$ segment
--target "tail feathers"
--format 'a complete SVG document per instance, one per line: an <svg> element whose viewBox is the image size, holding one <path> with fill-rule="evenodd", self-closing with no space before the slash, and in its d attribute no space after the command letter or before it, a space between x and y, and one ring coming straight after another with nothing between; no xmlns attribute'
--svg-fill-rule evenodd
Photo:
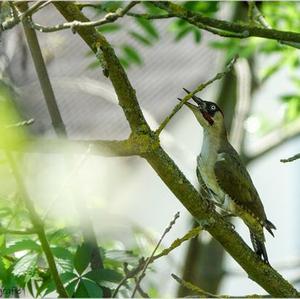
<svg viewBox="0 0 300 299"><path fill-rule="evenodd" d="M255 234L250 231L250 236L253 247L256 254L263 259L265 263L269 264L268 257L264 243L259 239L257 238Z"/></svg>
<svg viewBox="0 0 300 299"><path fill-rule="evenodd" d="M271 221L267 220L265 222L264 228L265 227L268 232L274 237L274 233L273 233L272 229L276 230L276 227L275 226Z"/></svg>

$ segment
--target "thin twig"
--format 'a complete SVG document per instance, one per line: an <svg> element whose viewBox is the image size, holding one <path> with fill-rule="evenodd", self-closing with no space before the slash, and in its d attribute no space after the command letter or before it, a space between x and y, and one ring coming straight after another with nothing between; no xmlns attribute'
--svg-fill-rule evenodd
<svg viewBox="0 0 300 299"><path fill-rule="evenodd" d="M44 5L44 1L37 1L24 12L19 16L21 21L26 17L31 15L40 8L41 5Z"/></svg>
<svg viewBox="0 0 300 299"><path fill-rule="evenodd" d="M300 153L298 154L297 154L289 158L283 159L282 159L279 161L285 163L294 161L298 159L300 159Z"/></svg>
<svg viewBox="0 0 300 299"><path fill-rule="evenodd" d="M171 274L172 278L178 282L179 284L188 289L194 293L201 298L269 298L272 296L268 295L261 295L253 294L244 296L240 296L222 295L224 294L220 295L213 294L209 292L203 290L197 286L180 278L176 275L175 274Z"/></svg>
<svg viewBox="0 0 300 299"><path fill-rule="evenodd" d="M48 5L53 1L51 0L49 0L43 3L43 4L39 6L35 12L36 12L42 9Z"/></svg>
<svg viewBox="0 0 300 299"><path fill-rule="evenodd" d="M137 276L139 272L143 270L146 260L143 258L142 257L139 261L137 266L131 270L128 270L127 263L124 263L124 269L125 277L120 281L118 285L114 291L112 295L112 298L115 298L120 288L125 284L128 279L133 278Z"/></svg>
<svg viewBox="0 0 300 299"><path fill-rule="evenodd" d="M55 131L58 136L66 136L66 129L58 106L51 83L49 77L48 73L41 50L36 33L30 26L30 18L23 19L23 26L28 46L29 47L34 64L38 77L44 97L50 116L53 126ZM26 9L26 5L22 6L20 5L20 9Z"/></svg>
<svg viewBox="0 0 300 299"><path fill-rule="evenodd" d="M150 14L146 14L136 13L129 12L125 15L137 18L142 18L150 20L158 19L162 19L171 18L175 17L175 15L170 13L166 14L154 15Z"/></svg>
<svg viewBox="0 0 300 299"><path fill-rule="evenodd" d="M169 122L174 116L190 98L198 92L201 91L211 84L215 81L220 79L226 74L231 71L232 68L238 57L236 55L229 63L226 67L224 71L216 74L213 78L204 83L201 84L195 89L190 93L185 96L173 109L171 113L164 119L155 133L159 135Z"/></svg>
<svg viewBox="0 0 300 299"><path fill-rule="evenodd" d="M151 261L150 261L151 263L160 258L167 255L172 251L178 247L184 242L189 240L197 236L198 236L202 229L201 225L193 228L181 238L177 239L174 241L172 243L168 248L166 248L160 253L152 257Z"/></svg>
<svg viewBox="0 0 300 299"><path fill-rule="evenodd" d="M180 278L174 274L171 274L172 278L175 280L181 285L188 289L194 293L196 293L199 297L210 298L218 298L218 296L211 293L205 291L191 283L184 280Z"/></svg>
<svg viewBox="0 0 300 299"><path fill-rule="evenodd" d="M20 14L18 14L18 12L14 4L15 3L8 2L11 4L9 4L12 10L12 13L13 17L6 20L1 24L1 29L2 31L13 28L16 25L23 20L24 20L24 18L31 15L41 8L41 6L44 5L44 1L38 1L35 3L22 13Z"/></svg>
<svg viewBox="0 0 300 299"><path fill-rule="evenodd" d="M138 280L135 276L135 282L137 286L137 290L143 298L150 298L150 296L143 290L138 282Z"/></svg>
<svg viewBox="0 0 300 299"><path fill-rule="evenodd" d="M10 129L8 128L21 127L28 126L34 123L34 119L27 119L29 120L25 120L14 124L8 125L4 128Z"/></svg>
<svg viewBox="0 0 300 299"><path fill-rule="evenodd" d="M147 259L142 271L140 275L137 280L136 285L132 293L131 297L134 298L135 294L142 279L147 268L151 261L151 260L155 254L161 243L166 234L170 231L173 226L178 218L180 217L180 213L178 212L177 212L174 217L173 219L168 226L164 231L161 237L153 251L150 257Z"/></svg>
<svg viewBox="0 0 300 299"><path fill-rule="evenodd" d="M203 228L200 226L196 226L198 227L193 228L184 235L184 236L173 241L171 245L167 248L163 249L161 253L155 255L151 258L149 257L145 259L144 258L140 259L140 260L137 266L133 269L131 271L125 270L124 271L126 275L120 282L116 289L115 290L112 296L113 298L117 295L118 291L122 285L124 285L127 280L134 277L140 273L144 267L146 261L150 260L150 263L152 263L158 259L164 256L166 256L172 251L177 248L183 243L199 235L199 234Z"/></svg>
<svg viewBox="0 0 300 299"><path fill-rule="evenodd" d="M52 26L44 26L36 23L31 20L30 23L31 28L38 30L38 31L47 33L52 32L63 30L71 28L74 33L75 29L79 27L93 27L100 26L105 24L114 22L119 18L123 17L129 10L139 3L139 1L131 1L126 7L122 9L118 9L117 11L113 13L109 13L103 18L99 20L86 22L75 21L59 24Z"/></svg>

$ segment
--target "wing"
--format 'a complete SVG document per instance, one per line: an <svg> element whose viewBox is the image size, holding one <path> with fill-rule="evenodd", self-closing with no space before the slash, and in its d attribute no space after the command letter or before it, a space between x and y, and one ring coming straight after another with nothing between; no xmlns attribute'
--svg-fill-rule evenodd
<svg viewBox="0 0 300 299"><path fill-rule="evenodd" d="M241 162L237 154L238 153L229 154L224 152L218 154L218 158L214 168L217 181L220 187L238 206L242 207L250 212L260 219L264 221L266 220L265 212L261 201L254 185L245 167Z"/></svg>

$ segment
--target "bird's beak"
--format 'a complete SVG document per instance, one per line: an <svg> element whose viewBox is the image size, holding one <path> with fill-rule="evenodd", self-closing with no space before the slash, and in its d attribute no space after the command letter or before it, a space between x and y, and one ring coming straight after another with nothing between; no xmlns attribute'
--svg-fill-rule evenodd
<svg viewBox="0 0 300 299"><path fill-rule="evenodd" d="M207 110L207 102L198 97L194 95L193 94L192 98L196 103L197 105L192 104L188 102L185 103L185 104L193 113L202 127L206 127L209 125L207 124L212 125L214 122L212 118L211 118ZM184 88L184 92L185 90L189 95L191 92ZM181 99L178 100L182 101Z"/></svg>
<svg viewBox="0 0 300 299"><path fill-rule="evenodd" d="M205 101L204 101L200 98L194 95L193 94L192 99L195 101L198 106L195 105L191 103L187 102L184 104L188 107L194 112L199 112L199 107L202 112L205 110ZM183 88L186 93L190 94L191 92L188 90L184 88ZM179 100L181 100L180 98Z"/></svg>

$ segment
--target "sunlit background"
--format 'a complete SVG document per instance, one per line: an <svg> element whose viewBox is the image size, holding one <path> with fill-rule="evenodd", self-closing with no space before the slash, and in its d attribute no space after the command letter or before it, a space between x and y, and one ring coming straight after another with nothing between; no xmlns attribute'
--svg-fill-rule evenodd
<svg viewBox="0 0 300 299"><path fill-rule="evenodd" d="M177 103L177 97L184 97L183 87L192 89L224 69L226 61L236 53L241 55L228 80L214 82L200 94L205 100L218 101L223 105L228 122L237 123L233 113L235 98L238 103L246 101L246 117L240 125L245 136L244 154L252 158L268 141L267 137L273 132L280 140L286 133L282 128L298 122L299 116L299 70L299 55L297 49L256 38L249 40L227 40L203 31L188 30L184 33L180 22L170 19L153 21L153 33L131 17L123 17L115 27L103 27L103 31L124 63L129 78L137 93L137 97L147 120L154 130ZM91 219L99 246L118 254L132 250L137 257L149 256L176 212L180 210L180 218L163 240L160 249L167 247L177 238L182 237L193 225L192 218L143 158L102 157L91 153L91 148L78 145L76 149L61 145L59 150L45 152L45 145L36 145L26 154L14 153L30 197L50 230L65 228L76 235L85 218ZM109 79L103 76L101 68L80 37L69 30L50 33L37 33L55 95L69 138L74 140L121 139L128 137L130 130ZM300 270L298 226L299 202L299 162L281 163L280 159L289 157L299 152L300 139L295 133L290 140L285 140L273 150L250 162L248 168L263 202L268 217L276 226L275 238L267 235L267 247L270 263L288 279L299 283ZM26 134L48 138L55 138L55 133L26 42L21 25L2 34L1 61L1 70L9 80L13 95L5 96L5 89L1 90L1 101L12 101L11 118L6 122L11 123L23 120L35 120L30 125L21 128L13 138L23 138ZM200 151L202 142L202 130L191 113L184 106L170 122L161 135L162 145L194 186L199 189L195 171L196 158ZM172 272L181 278L188 258L189 241L169 254L153 263L142 283L143 289L152 296L178 296L178 284L171 276ZM200 270L219 281L216 293L229 295L264 294L264 290L254 283L230 256L226 254L216 274L209 266ZM299 5L290 3L273 8L264 2L261 6L270 25L293 30L293 10L299 11ZM8 201L18 198L13 175L5 160L8 149L1 152L0 167L0 184L1 212L4 216ZM203 2L198 9L207 9L207 14L230 19L247 13L247 6L240 3L226 2ZM43 25L53 25L65 21L50 4L34 16L34 21ZM31 226L28 221L21 222L26 213L20 209L17 213L25 213L18 221L4 219L0 224L12 230L15 226L25 229ZM235 228L250 246L248 230L241 221L234 220ZM211 260L213 254L222 255L218 250L189 262L204 267L205 260ZM199 235L198 249L203 248L211 241L209 235L204 232ZM85 7L84 12L95 20L103 15L102 11ZM0 240L12 245L17 239L8 236ZM136 38L137 34L145 37L146 41ZM201 286L201 281L192 281Z"/></svg>

